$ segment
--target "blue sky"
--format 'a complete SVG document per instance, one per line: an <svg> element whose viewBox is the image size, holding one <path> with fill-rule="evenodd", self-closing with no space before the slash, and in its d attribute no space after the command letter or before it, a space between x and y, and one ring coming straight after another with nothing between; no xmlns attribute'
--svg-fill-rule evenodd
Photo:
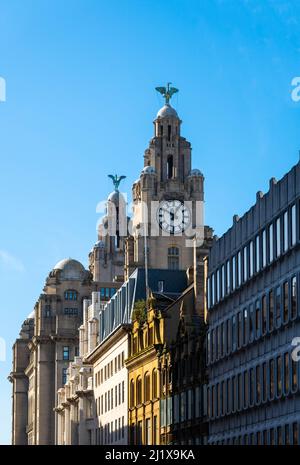
<svg viewBox="0 0 300 465"><path fill-rule="evenodd" d="M6 362L0 362L0 443L10 443L11 388L6 378L11 367L11 346L25 317L29 314L42 289L46 275L61 258L72 256L87 265L87 255L96 238L97 204L113 189L107 174L116 173L128 176L122 188L129 192L143 165L143 153L153 133L152 121L163 100L153 89L170 81L181 90L173 102L183 122L182 133L193 145L193 167L201 169L205 175L206 221L220 236L231 224L234 213L242 214L254 203L257 190L267 191L270 177L279 178L298 161L300 145L300 104L291 100L291 79L300 75L300 1L212 0L111 0L107 2L100 0L0 0L0 74L7 82L7 101L0 104L0 266L1 318L0 335L7 343Z"/></svg>

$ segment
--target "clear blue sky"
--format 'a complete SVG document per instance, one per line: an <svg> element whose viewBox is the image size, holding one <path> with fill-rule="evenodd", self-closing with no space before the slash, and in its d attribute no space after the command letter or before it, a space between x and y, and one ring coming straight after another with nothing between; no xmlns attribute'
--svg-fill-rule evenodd
<svg viewBox="0 0 300 465"><path fill-rule="evenodd" d="M173 102L183 121L182 133L193 145L193 167L201 169L205 174L206 206L206 222L220 235L231 225L233 213L242 214L254 203L257 190L267 191L270 176L279 178L297 162L300 145L300 104L291 100L291 79L300 75L300 1L222 0L109 0L0 0L0 75L7 81L7 102L0 104L0 297L1 319L0 334L7 342L7 362L0 362L0 443L10 443L11 387L6 378L11 368L11 346L25 317L29 314L42 289L45 278L58 260L70 256L80 260L87 266L87 255L96 238L97 202L104 199L112 189L109 173L127 174L123 188L129 192L143 165L143 152L153 134L152 120L163 102L153 89L170 81L181 90Z"/></svg>

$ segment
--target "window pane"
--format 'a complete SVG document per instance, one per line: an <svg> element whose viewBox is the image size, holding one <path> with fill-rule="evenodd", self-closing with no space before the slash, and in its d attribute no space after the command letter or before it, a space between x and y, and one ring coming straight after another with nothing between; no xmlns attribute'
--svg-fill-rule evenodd
<svg viewBox="0 0 300 465"><path fill-rule="evenodd" d="M253 274L253 262L254 258L253 249L253 241L250 242L249 250L250 254L249 261L249 274L251 278Z"/></svg>
<svg viewBox="0 0 300 465"><path fill-rule="evenodd" d="M260 238L258 234L256 237L256 271L257 273L260 269Z"/></svg>
<svg viewBox="0 0 300 465"><path fill-rule="evenodd" d="M271 331L273 330L274 322L274 300L273 293L272 289L269 293L269 331Z"/></svg>
<svg viewBox="0 0 300 465"><path fill-rule="evenodd" d="M227 281L226 293L229 294L230 292L230 262L228 259L227 264L227 271L226 275Z"/></svg>
<svg viewBox="0 0 300 465"><path fill-rule="evenodd" d="M236 286L236 259L235 255L232 259L232 289L235 290Z"/></svg>
<svg viewBox="0 0 300 465"><path fill-rule="evenodd" d="M289 303L289 283L287 282L285 282L283 286L283 290L284 294L283 299L283 321L286 322L288 321L289 306L288 301Z"/></svg>
<svg viewBox="0 0 300 465"><path fill-rule="evenodd" d="M280 223L280 219L279 217L276 221L276 257L279 257L281 253L281 232Z"/></svg>
<svg viewBox="0 0 300 465"><path fill-rule="evenodd" d="M267 300L266 295L263 295L262 300L262 334L265 334L267 329Z"/></svg>
<svg viewBox="0 0 300 465"><path fill-rule="evenodd" d="M280 355L278 358L277 356L277 396L281 396L282 392L282 359Z"/></svg>
<svg viewBox="0 0 300 465"><path fill-rule="evenodd" d="M288 249L289 243L288 226L288 214L287 210L284 214L283 218L284 220L284 251L287 251Z"/></svg>
<svg viewBox="0 0 300 465"><path fill-rule="evenodd" d="M238 286L240 286L242 281L242 266L241 259L242 261L241 253L239 250L237 258L238 270Z"/></svg>
<svg viewBox="0 0 300 465"><path fill-rule="evenodd" d="M292 245L295 245L296 243L296 207L297 206L293 205L291 211L291 228L292 238L291 236L292 241Z"/></svg>
<svg viewBox="0 0 300 465"><path fill-rule="evenodd" d="M243 281L245 282L248 278L248 258L247 247L244 247L243 252Z"/></svg>
<svg viewBox="0 0 300 465"><path fill-rule="evenodd" d="M274 251L273 242L273 225L272 223L269 227L269 261L272 262L274 258L273 251Z"/></svg>
<svg viewBox="0 0 300 465"><path fill-rule="evenodd" d="M266 243L266 230L263 230L262 237L262 266L265 267L267 263L267 257L266 250L267 252Z"/></svg>
<svg viewBox="0 0 300 465"><path fill-rule="evenodd" d="M297 314L297 282L296 277L295 275L292 279L292 283L291 284L292 288L291 289L292 293L291 300L291 318L295 318Z"/></svg>

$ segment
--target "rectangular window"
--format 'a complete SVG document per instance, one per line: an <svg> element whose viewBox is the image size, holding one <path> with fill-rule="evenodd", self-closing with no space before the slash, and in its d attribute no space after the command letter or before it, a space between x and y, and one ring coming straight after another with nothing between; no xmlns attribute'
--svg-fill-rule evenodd
<svg viewBox="0 0 300 465"><path fill-rule="evenodd" d="M242 375L240 372L238 375L238 394L237 392L238 398L238 409L239 411L242 407Z"/></svg>
<svg viewBox="0 0 300 465"><path fill-rule="evenodd" d="M215 275L216 274L212 273L211 278L211 296L212 306L214 306L215 302Z"/></svg>
<svg viewBox="0 0 300 465"><path fill-rule="evenodd" d="M269 293L269 331L272 331L274 326L274 302L273 291L272 289Z"/></svg>
<svg viewBox="0 0 300 465"><path fill-rule="evenodd" d="M273 235L273 224L270 224L269 227L269 262L271 263L273 261L274 257L274 252Z"/></svg>
<svg viewBox="0 0 300 465"><path fill-rule="evenodd" d="M256 366L256 402L258 405L261 401L261 370L260 366Z"/></svg>
<svg viewBox="0 0 300 465"><path fill-rule="evenodd" d="M222 265L221 270L221 299L223 299L225 295L225 267L226 266Z"/></svg>
<svg viewBox="0 0 300 465"><path fill-rule="evenodd" d="M290 445L290 440L289 425L285 425L284 432L285 430L285 445Z"/></svg>
<svg viewBox="0 0 300 465"><path fill-rule="evenodd" d="M231 282L230 275L230 262L231 261L227 260L227 264L226 269L227 267L226 278L226 282L227 284L226 289L226 293L229 294L230 292L230 280Z"/></svg>
<svg viewBox="0 0 300 465"><path fill-rule="evenodd" d="M126 382L122 381L122 403L124 403L125 399L125 383Z"/></svg>
<svg viewBox="0 0 300 465"><path fill-rule="evenodd" d="M285 324L288 320L289 314L289 283L286 281L283 285L283 321Z"/></svg>
<svg viewBox="0 0 300 465"><path fill-rule="evenodd" d="M280 325L281 321L281 288L279 285L276 289L275 307L276 321L276 327L278 327Z"/></svg>
<svg viewBox="0 0 300 465"><path fill-rule="evenodd" d="M298 423L294 422L296 423L293 423L292 427L293 431L293 445L298 445L299 443L299 434Z"/></svg>
<svg viewBox="0 0 300 465"><path fill-rule="evenodd" d="M249 256L250 254L249 261L249 276L251 277L253 276L254 264L254 258L253 245L253 241L251 241L249 247Z"/></svg>
<svg viewBox="0 0 300 465"><path fill-rule="evenodd" d="M227 413L230 413L231 411L231 404L232 406L231 397L231 392L232 394L231 387L231 380L229 377L227 380L227 394L226 409Z"/></svg>
<svg viewBox="0 0 300 465"><path fill-rule="evenodd" d="M244 345L248 343L248 312L246 307L243 311L243 343Z"/></svg>
<svg viewBox="0 0 300 465"><path fill-rule="evenodd" d="M281 396L282 394L282 360L281 356L278 356L277 358L277 362L276 366L277 370L277 396Z"/></svg>
<svg viewBox="0 0 300 465"><path fill-rule="evenodd" d="M270 445L275 445L275 432L274 428L271 428L270 431Z"/></svg>
<svg viewBox="0 0 300 465"><path fill-rule="evenodd" d="M291 360L292 368L292 389L294 393L297 389L298 385L297 378L297 374L298 362L296 362L293 360Z"/></svg>
<svg viewBox="0 0 300 465"><path fill-rule="evenodd" d="M234 255L232 258L232 290L234 291L236 288L236 258Z"/></svg>
<svg viewBox="0 0 300 465"><path fill-rule="evenodd" d="M279 426L277 428L277 445L282 445L282 428L283 427Z"/></svg>
<svg viewBox="0 0 300 465"><path fill-rule="evenodd" d="M255 271L258 272L259 272L260 268L260 238L258 234L256 237L255 243L256 241L256 267Z"/></svg>
<svg viewBox="0 0 300 465"><path fill-rule="evenodd" d="M237 333L236 322L236 318L234 315L232 318L232 351L235 351L237 347Z"/></svg>
<svg viewBox="0 0 300 465"><path fill-rule="evenodd" d="M281 223L280 218L277 218L276 223L276 257L279 257L281 254Z"/></svg>
<svg viewBox="0 0 300 465"><path fill-rule="evenodd" d="M209 331L207 334L207 363L209 364L211 361L211 334Z"/></svg>
<svg viewBox="0 0 300 465"><path fill-rule="evenodd" d="M266 235L266 230L264 229L262 233L262 265L264 268L267 264L267 252Z"/></svg>
<svg viewBox="0 0 300 465"><path fill-rule="evenodd" d="M241 284L242 282L242 260L241 253L239 250L237 257L238 274L238 288Z"/></svg>
<svg viewBox="0 0 300 465"><path fill-rule="evenodd" d="M274 397L275 390L274 389L274 381L275 369L274 371L275 366L274 359L271 359L269 362L269 375L270 379L269 386L269 391L270 399L273 399Z"/></svg>
<svg viewBox="0 0 300 465"><path fill-rule="evenodd" d="M283 216L284 228L283 232L284 234L283 241L284 251L285 253L288 249L289 245L289 237L288 220L288 213L289 212L285 211Z"/></svg>
<svg viewBox="0 0 300 465"><path fill-rule="evenodd" d="M231 326L231 319L229 319L226 321L227 331L227 354L230 353L232 345L232 337L231 331L232 333Z"/></svg>
<svg viewBox="0 0 300 465"><path fill-rule="evenodd" d="M64 346L63 349L63 360L70 360L70 347L68 346Z"/></svg>
<svg viewBox="0 0 300 465"><path fill-rule="evenodd" d="M248 406L249 399L248 398L249 387L248 382L248 371L245 371L244 374L243 379L244 377L244 408L247 408Z"/></svg>
<svg viewBox="0 0 300 465"><path fill-rule="evenodd" d="M224 324L222 321L220 329L221 333L220 338L221 338L220 343L221 348L220 349L220 354L222 358L225 354L225 337Z"/></svg>
<svg viewBox="0 0 300 465"><path fill-rule="evenodd" d="M284 356L284 384L285 394L288 394L289 392L289 377L290 373L289 366L289 353L285 353Z"/></svg>
<svg viewBox="0 0 300 465"><path fill-rule="evenodd" d="M244 282L247 281L248 277L248 259L247 246L245 246L243 250L243 280Z"/></svg>
<svg viewBox="0 0 300 465"><path fill-rule="evenodd" d="M217 302L221 301L220 300L220 269L218 269L216 273L217 283Z"/></svg>
<svg viewBox="0 0 300 465"><path fill-rule="evenodd" d="M263 295L262 300L262 334L265 335L267 330L267 300L266 295Z"/></svg>
<svg viewBox="0 0 300 465"><path fill-rule="evenodd" d="M268 387L267 380L267 365L265 361L262 366L262 397L263 401L266 401L267 399L267 385Z"/></svg>
<svg viewBox="0 0 300 465"><path fill-rule="evenodd" d="M62 371L62 384L65 385L67 381L67 368L63 368Z"/></svg>
<svg viewBox="0 0 300 465"><path fill-rule="evenodd" d="M297 283L296 276L294 276L293 278L292 276L291 289L291 317L292 319L296 318L297 314Z"/></svg>
<svg viewBox="0 0 300 465"><path fill-rule="evenodd" d="M217 348L218 352L217 356L218 360L221 356L221 326L218 326L217 329Z"/></svg>
<svg viewBox="0 0 300 465"><path fill-rule="evenodd" d="M249 342L252 342L254 339L254 327L255 329L254 320L254 313L253 304L250 304L249 309Z"/></svg>
<svg viewBox="0 0 300 465"><path fill-rule="evenodd" d="M154 416L153 419L153 445L156 445L157 443L157 427L158 429L157 422L157 416Z"/></svg>
<svg viewBox="0 0 300 465"><path fill-rule="evenodd" d="M293 247L296 243L296 209L296 205L293 205L291 209L291 243Z"/></svg>
<svg viewBox="0 0 300 465"><path fill-rule="evenodd" d="M146 418L145 425L145 441L146 445L151 445L151 422L150 418Z"/></svg>
<svg viewBox="0 0 300 465"><path fill-rule="evenodd" d="M255 309L255 324L256 334L256 338L260 337L261 321L260 303L259 300L256 300Z"/></svg>
<svg viewBox="0 0 300 465"><path fill-rule="evenodd" d="M211 294L210 283L210 279L208 276L207 281L207 306L209 310L211 306L211 300L210 296Z"/></svg>
<svg viewBox="0 0 300 465"><path fill-rule="evenodd" d="M237 316L237 345L239 349L242 345L242 312L239 312Z"/></svg>
<svg viewBox="0 0 300 465"><path fill-rule="evenodd" d="M249 394L250 392L250 405L253 405L254 401L254 368L250 368L250 372L249 375L250 379L249 380L250 384L249 388L250 386Z"/></svg>

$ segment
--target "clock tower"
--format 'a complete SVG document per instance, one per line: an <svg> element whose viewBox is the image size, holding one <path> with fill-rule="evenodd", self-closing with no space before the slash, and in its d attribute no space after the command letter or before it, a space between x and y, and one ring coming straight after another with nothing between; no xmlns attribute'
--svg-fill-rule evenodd
<svg viewBox="0 0 300 465"><path fill-rule="evenodd" d="M191 144L181 134L181 121L176 111L170 104L170 99L177 90L168 83L167 87L159 87L155 89L165 96L165 104L158 112L154 122L154 134L144 155L144 167L139 178L133 185L132 191L133 201L132 234L127 240L125 258L125 273L128 277L135 267L145 267L145 260L149 268L183 270L193 265L193 250L191 238L197 235L200 241L203 236L203 223L204 177L199 170L191 168Z"/></svg>

